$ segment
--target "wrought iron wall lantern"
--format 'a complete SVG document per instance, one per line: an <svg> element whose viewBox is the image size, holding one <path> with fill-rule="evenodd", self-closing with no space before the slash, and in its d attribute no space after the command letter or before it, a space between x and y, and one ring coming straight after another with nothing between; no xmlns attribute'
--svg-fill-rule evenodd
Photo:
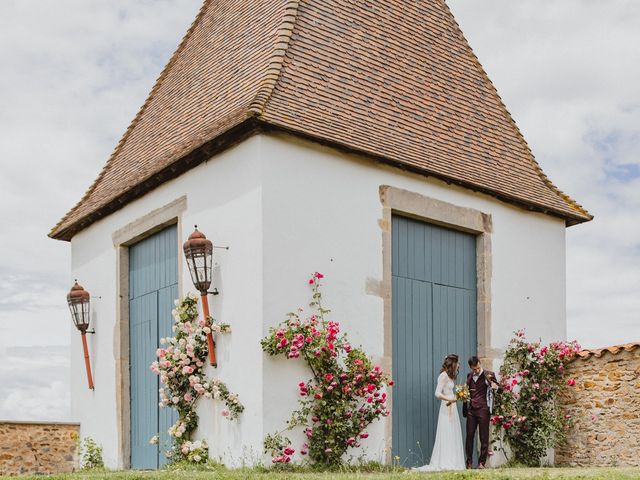
<svg viewBox="0 0 640 480"><path fill-rule="evenodd" d="M207 326L211 327L208 297L209 293L216 295L218 294L217 288L209 292L212 280L213 244L203 233L198 230L196 224L195 229L183 246L184 253L190 272L193 283L196 289L200 292L202 304L203 316ZM217 362L215 352L215 343L211 330L207 335L209 361L212 366L217 367Z"/></svg>
<svg viewBox="0 0 640 480"><path fill-rule="evenodd" d="M67 301L74 324L81 334L87 376L89 389L94 390L94 387L86 338L86 333L96 333L88 330L90 321L90 295L76 280L67 297Z"/></svg>

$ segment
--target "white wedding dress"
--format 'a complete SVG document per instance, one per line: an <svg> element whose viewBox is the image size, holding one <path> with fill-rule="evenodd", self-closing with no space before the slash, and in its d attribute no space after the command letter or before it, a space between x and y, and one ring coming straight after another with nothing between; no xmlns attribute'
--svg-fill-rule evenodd
<svg viewBox="0 0 640 480"><path fill-rule="evenodd" d="M438 378L435 395L441 402L438 419L435 440L430 463L411 470L420 472L429 471L465 470L465 459L460 420L456 403L447 406L447 401L455 400L454 387L456 383L443 371Z"/></svg>

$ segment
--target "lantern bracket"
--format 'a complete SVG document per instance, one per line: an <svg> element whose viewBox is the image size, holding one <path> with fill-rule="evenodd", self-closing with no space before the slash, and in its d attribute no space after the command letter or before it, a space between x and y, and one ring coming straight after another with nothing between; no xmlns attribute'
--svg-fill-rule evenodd
<svg viewBox="0 0 640 480"><path fill-rule="evenodd" d="M230 247L228 246L218 246L214 245L213 248L229 250Z"/></svg>
<svg viewBox="0 0 640 480"><path fill-rule="evenodd" d="M211 291L209 291L206 293L213 295L219 295L220 292L219 292L217 288L215 288Z"/></svg>
<svg viewBox="0 0 640 480"><path fill-rule="evenodd" d="M85 333L93 334L97 333L95 331L95 329L91 329L93 330L86 330Z"/></svg>

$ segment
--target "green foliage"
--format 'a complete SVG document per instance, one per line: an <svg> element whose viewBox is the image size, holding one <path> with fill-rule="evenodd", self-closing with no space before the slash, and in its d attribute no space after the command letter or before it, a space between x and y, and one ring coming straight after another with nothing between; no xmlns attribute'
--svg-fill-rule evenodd
<svg viewBox="0 0 640 480"><path fill-rule="evenodd" d="M496 441L506 440L513 455L512 461L529 466L539 466L548 449L556 446L563 438L570 419L564 416L558 403L558 395L563 388L569 388L575 384L575 380L571 379L565 380L564 371L566 363L572 359L581 348L577 342L554 342L547 346L542 346L540 342L532 343L527 342L523 331L518 331L508 346L500 372L501 376L501 388L496 396L496 404L491 421L495 427Z"/></svg>
<svg viewBox="0 0 640 480"><path fill-rule="evenodd" d="M151 370L160 376L160 381L164 386L160 390L160 406L175 408L180 416L175 424L167 430L172 440L172 444L166 455L174 462L188 461L194 463L208 463L208 446L206 441L190 441L190 435L197 429L198 417L196 413L196 403L200 397L220 400L226 405L221 414L229 419L237 419L244 409L236 394L231 393L224 382L218 379L208 379L205 373L208 352L207 333L230 333L229 325L215 323L212 317L200 320L197 305L198 297L192 294L181 300L176 300L176 309L172 312L175 322L172 328L174 336L161 339L160 343L167 346L157 350L158 360L152 363ZM149 442L156 445L159 440L155 435Z"/></svg>
<svg viewBox="0 0 640 480"><path fill-rule="evenodd" d="M265 451L273 456L273 463L277 465L289 464L295 451L289 439L281 434L297 427L303 427L308 441L298 450L301 455L308 455L312 463L326 467L340 464L346 451L351 448L360 448L362 439L368 438L366 427L378 418L389 414L386 404L385 386L393 384L378 366L373 366L368 356L360 349L351 347L345 334L340 334L340 325L324 318L330 311L322 307L322 298L320 290L322 275L316 272L309 281L313 292L310 306L315 312L308 317L301 319L302 310L288 314L287 319L275 328L261 341L262 349L271 356L283 356L289 359L303 359L312 373L312 378L298 384L300 398L299 407L292 414L284 431L265 437Z"/></svg>
<svg viewBox="0 0 640 480"><path fill-rule="evenodd" d="M102 446L98 444L90 437L84 437L84 440L78 442L78 447L80 459L80 466L82 470L104 469L103 454L103 450Z"/></svg>
<svg viewBox="0 0 640 480"><path fill-rule="evenodd" d="M310 468L298 467L286 472L275 471L261 467L230 470L218 467L181 465L174 468L144 472L131 470L125 471L101 472L95 471L47 476L47 480L87 480L91 479L126 480L244 480L252 479L273 480L339 480L362 479L398 480L415 479L438 480L532 480L536 479L557 480L637 480L640 476L640 468L533 468L471 470L462 472L439 472L404 474L402 470L393 470L389 467L381 466L381 470L369 469L367 465L361 467L338 467L330 472L313 472ZM19 477L23 480L40 480L43 475Z"/></svg>

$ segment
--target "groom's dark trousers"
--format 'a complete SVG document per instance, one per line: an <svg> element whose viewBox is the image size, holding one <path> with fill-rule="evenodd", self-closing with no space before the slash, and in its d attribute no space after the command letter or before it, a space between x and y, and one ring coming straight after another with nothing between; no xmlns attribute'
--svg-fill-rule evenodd
<svg viewBox="0 0 640 480"><path fill-rule="evenodd" d="M466 443L465 448L467 465L472 465L473 455L474 438L477 429L479 429L480 445L481 443L480 454L478 461L480 465L484 465L487 459L489 442L489 434L490 412L487 403L487 389L489 388L485 379L485 371L474 381L472 373L468 375L467 381L470 391L470 401L466 413Z"/></svg>

